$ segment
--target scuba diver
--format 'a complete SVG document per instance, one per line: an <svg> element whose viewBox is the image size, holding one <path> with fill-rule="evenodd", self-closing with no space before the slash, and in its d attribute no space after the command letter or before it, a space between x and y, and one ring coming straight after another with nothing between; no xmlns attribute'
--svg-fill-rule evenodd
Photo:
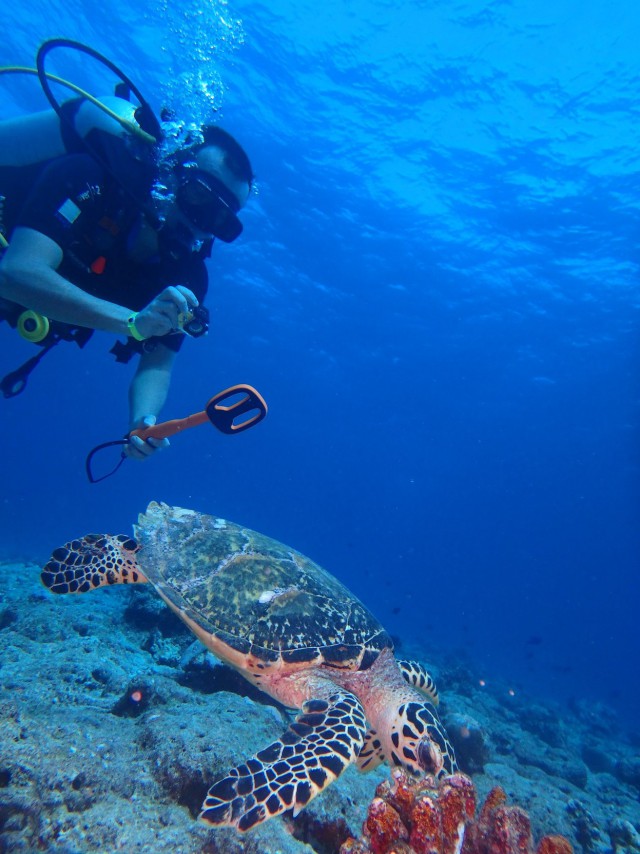
<svg viewBox="0 0 640 854"><path fill-rule="evenodd" d="M51 98L47 74L40 81L55 109L0 124L0 239L4 248L0 261L0 317L45 351L64 339L83 346L95 329L126 336L126 344L117 341L112 351L120 363L137 355L138 364L129 389L129 431L154 424L166 398L175 357L187 336L197 337L207 331L208 312L203 305L208 283L206 263L215 239L232 243L243 229L237 214L247 201L254 178L249 158L235 139L218 126L208 125L169 146L160 124L131 82L116 70L128 86L97 102L78 96L60 103ZM126 456L143 460L168 443L167 439L133 437L126 447ZM5 398L19 393L42 353L0 382ZM56 40L55 46L77 46L115 68L87 46ZM139 126L153 142L142 141L127 128ZM132 88L142 106L137 108L126 98Z"/></svg>

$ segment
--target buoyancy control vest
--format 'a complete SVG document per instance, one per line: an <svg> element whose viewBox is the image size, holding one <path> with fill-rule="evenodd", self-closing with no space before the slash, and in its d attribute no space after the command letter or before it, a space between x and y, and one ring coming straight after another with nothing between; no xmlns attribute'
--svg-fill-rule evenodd
<svg viewBox="0 0 640 854"><path fill-rule="evenodd" d="M85 152L93 156L113 179L113 192L127 195L142 210L144 201L136 188L149 188L155 170L154 147L162 138L160 125L147 102L129 78L116 66L96 51L82 44L61 39L55 39L44 43L39 50L36 59L37 69L5 68L0 71L23 71L37 73L42 88L53 108L29 115L0 122L0 174L6 170L22 172L26 169L34 176L52 160L66 154ZM0 389L5 397L12 397L23 391L29 374L44 355L61 340L73 341L82 348L93 334L93 330L50 320L29 308L0 301L0 319L5 319L28 340L41 346L43 351L0 380ZM116 86L115 94L96 99L66 81L54 77L45 71L45 59L50 50L61 47L74 49L90 55L115 73L122 82ZM50 79L83 93L78 97L59 103L51 91ZM101 237L101 243L117 240L125 223L108 222ZM0 186L0 253L8 246L7 235L2 233L1 217L7 201ZM131 92L136 96L139 107L130 101ZM132 182L132 167L136 172Z"/></svg>

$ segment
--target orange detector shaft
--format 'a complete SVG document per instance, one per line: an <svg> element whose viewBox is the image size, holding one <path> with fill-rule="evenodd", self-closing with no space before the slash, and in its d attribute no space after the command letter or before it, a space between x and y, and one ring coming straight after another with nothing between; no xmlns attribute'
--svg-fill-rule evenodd
<svg viewBox="0 0 640 854"><path fill-rule="evenodd" d="M173 436L179 432L192 427L198 426L209 421L206 410L189 415L180 419L174 419L131 431L128 437L137 436L144 440L148 438L164 439Z"/></svg>
<svg viewBox="0 0 640 854"><path fill-rule="evenodd" d="M243 431L253 426L266 416L268 409L265 400L255 388L246 384L237 384L214 395L208 402L204 410L179 419L174 419L144 428L134 429L128 436L139 436L143 440L149 438L164 439L190 428L209 422L223 433L231 434Z"/></svg>

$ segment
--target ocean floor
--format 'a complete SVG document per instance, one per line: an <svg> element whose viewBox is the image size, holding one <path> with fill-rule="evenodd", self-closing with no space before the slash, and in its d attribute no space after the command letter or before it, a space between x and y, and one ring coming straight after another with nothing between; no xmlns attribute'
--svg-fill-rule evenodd
<svg viewBox="0 0 640 854"><path fill-rule="evenodd" d="M287 714L204 651L149 587L117 587L79 596L54 597L40 585L37 565L0 563L0 852L145 852L181 854L287 854L297 852L336 854L347 835L358 836L376 785L389 774L386 765L364 776L352 768L295 818L274 819L243 836L230 829L212 830L195 820L209 784L226 770L279 736L286 726ZM610 708L581 701L562 706L511 696L504 686L481 687L469 664L451 652L431 656L418 648L405 647L402 656L423 659L437 678L442 699L440 712L455 743L462 769L472 775L481 800L496 783L505 788L510 802L529 811L535 840L547 832L567 835L577 852L640 852L640 736L623 732Z"/></svg>

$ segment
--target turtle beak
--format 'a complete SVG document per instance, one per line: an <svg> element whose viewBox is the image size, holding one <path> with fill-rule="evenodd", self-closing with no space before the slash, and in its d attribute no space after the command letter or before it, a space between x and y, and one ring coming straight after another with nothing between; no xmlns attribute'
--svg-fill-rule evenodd
<svg viewBox="0 0 640 854"><path fill-rule="evenodd" d="M430 774L437 777L443 770L444 764L442 753L434 742L428 737L422 737L418 743L417 748L417 755L420 766L426 774Z"/></svg>

